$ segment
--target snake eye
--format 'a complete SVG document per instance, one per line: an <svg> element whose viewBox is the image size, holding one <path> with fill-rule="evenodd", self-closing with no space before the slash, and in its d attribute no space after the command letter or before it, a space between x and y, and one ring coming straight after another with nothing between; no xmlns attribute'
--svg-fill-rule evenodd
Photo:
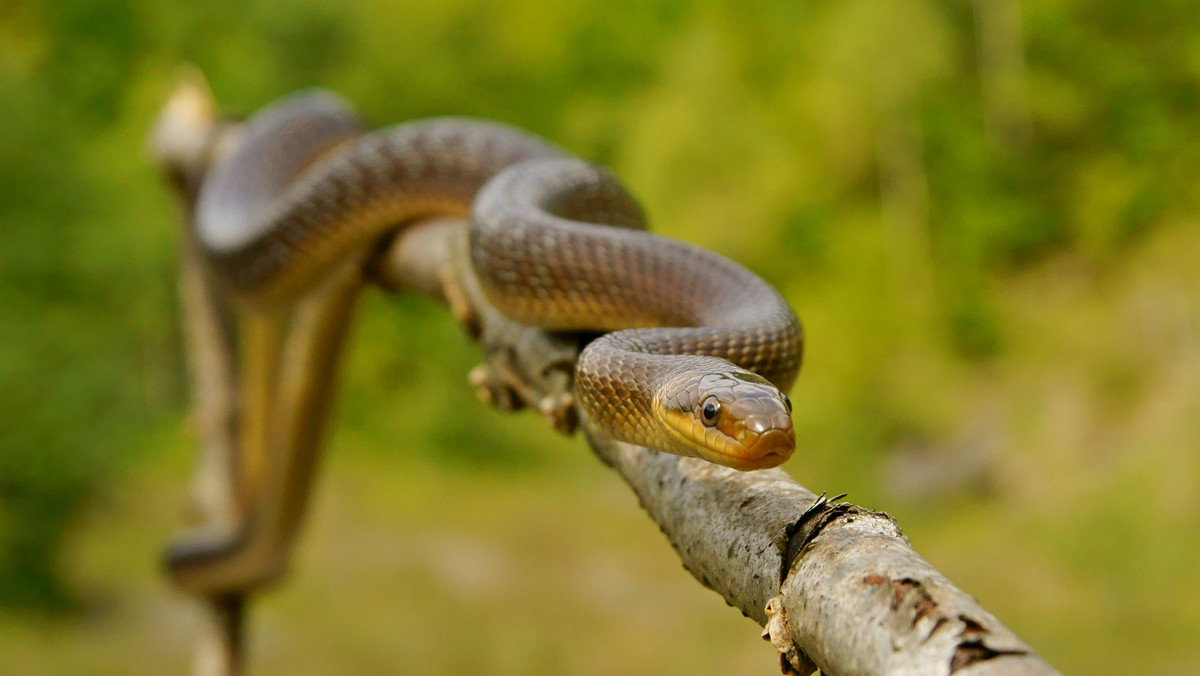
<svg viewBox="0 0 1200 676"><path fill-rule="evenodd" d="M788 413L791 413L793 409L791 400L786 394L782 394L782 398Z"/></svg>
<svg viewBox="0 0 1200 676"><path fill-rule="evenodd" d="M714 426L721 411L720 403L715 396L709 396L703 404L701 411L701 416L703 424L709 427Z"/></svg>

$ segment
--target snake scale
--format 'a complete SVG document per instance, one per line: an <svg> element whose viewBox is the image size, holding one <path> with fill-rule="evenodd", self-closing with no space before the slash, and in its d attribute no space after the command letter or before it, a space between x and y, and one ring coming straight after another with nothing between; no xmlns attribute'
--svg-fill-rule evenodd
<svg viewBox="0 0 1200 676"><path fill-rule="evenodd" d="M440 215L471 216L470 247L472 265L490 302L512 319L548 329L597 332L577 361L575 384L578 400L594 426L615 439L741 469L767 468L784 462L795 449L790 402L785 395L800 370L803 333L795 313L772 287L738 264L696 246L643 231L643 210L606 169L568 156L563 150L530 134L496 123L464 118L441 118L409 122L367 134L348 104L329 92L310 90L284 98L250 117L240 143L215 159L196 205L196 238L210 266L236 295L257 306L282 305L304 294L331 268L353 256L366 256L382 238L413 222Z"/></svg>

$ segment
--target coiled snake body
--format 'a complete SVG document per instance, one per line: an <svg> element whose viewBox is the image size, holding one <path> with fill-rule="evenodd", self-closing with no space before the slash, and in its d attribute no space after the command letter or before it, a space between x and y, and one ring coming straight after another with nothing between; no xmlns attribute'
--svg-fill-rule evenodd
<svg viewBox="0 0 1200 676"><path fill-rule="evenodd" d="M196 206L196 237L212 267L239 295L260 306L284 303L302 294L336 263L370 250L370 245L405 223L439 215L471 215L470 248L473 266L490 301L513 319L550 329L608 332L587 345L577 364L575 391L592 424L613 438L668 452L700 457L738 469L772 467L789 458L795 443L786 391L800 370L802 332L795 314L775 290L743 267L698 247L638 230L644 217L638 205L606 170L566 156L563 151L526 133L491 122L454 118L412 122L366 135L347 105L329 93L309 92L287 98L252 117L235 151L214 163Z"/></svg>

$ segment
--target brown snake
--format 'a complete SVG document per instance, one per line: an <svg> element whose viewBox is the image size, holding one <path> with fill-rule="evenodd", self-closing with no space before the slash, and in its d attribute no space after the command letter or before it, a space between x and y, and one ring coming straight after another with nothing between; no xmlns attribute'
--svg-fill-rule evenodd
<svg viewBox="0 0 1200 676"><path fill-rule="evenodd" d="M643 215L637 203L605 169L566 156L562 150L521 131L490 122L455 117L412 122L367 134L347 105L331 94L309 91L284 99L251 117L238 147L215 162L196 203L196 237L207 260L237 295L262 308L286 303L306 293L335 265L370 251L373 244L405 224L440 215L471 215L470 247L473 266L490 301L513 319L549 329L606 332L586 346L576 366L577 397L592 424L615 439L742 469L773 467L788 459L796 446L786 391L799 372L803 332L793 311L776 291L742 266L695 246L642 231Z"/></svg>

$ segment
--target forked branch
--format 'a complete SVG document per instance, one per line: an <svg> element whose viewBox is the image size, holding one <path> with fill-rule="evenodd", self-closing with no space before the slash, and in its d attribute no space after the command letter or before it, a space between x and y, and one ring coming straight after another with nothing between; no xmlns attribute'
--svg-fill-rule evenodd
<svg viewBox="0 0 1200 676"><path fill-rule="evenodd" d="M616 442L597 431L576 406L571 391L572 369L583 337L556 335L510 321L491 308L482 297L468 263L464 223L444 219L408 227L367 263L366 277L388 291L416 290L445 302L484 352L485 363L470 374L482 399L505 409L533 408L564 434L580 428L594 452L629 484L646 511L672 543L687 571L765 629L762 635L777 648L784 673L869 674L1049 674L1058 673L981 606L917 555L891 516L814 495L779 469L743 472ZM195 372L195 400L210 481L226 484L207 491L224 497L201 501L210 518L226 519L234 478L228 471L235 408L230 337L191 247L185 247L183 268L186 317ZM155 138L155 155L175 184L187 210L214 147L236 131L236 125L217 123L211 100L204 114L179 103L182 97L196 101L196 74L169 103ZM229 654L197 664L207 674L234 673L239 667L241 603L211 601L217 639L208 645ZM216 377L203 375L213 369L224 370Z"/></svg>

